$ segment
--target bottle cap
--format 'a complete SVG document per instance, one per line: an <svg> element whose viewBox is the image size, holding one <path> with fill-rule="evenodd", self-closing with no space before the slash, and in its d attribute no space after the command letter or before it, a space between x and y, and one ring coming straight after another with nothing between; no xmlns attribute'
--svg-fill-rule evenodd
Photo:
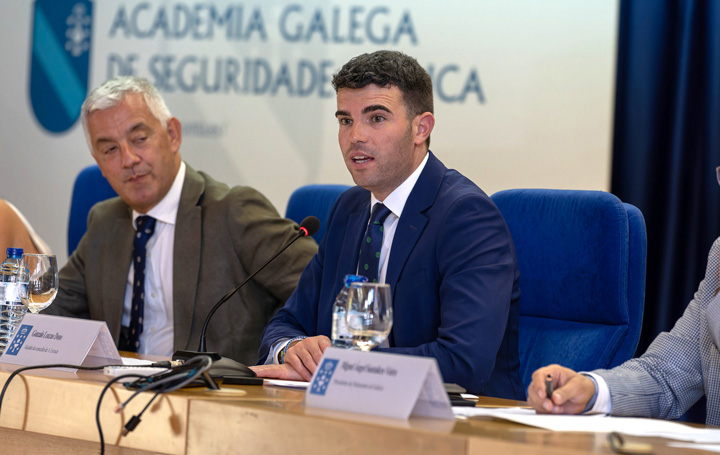
<svg viewBox="0 0 720 455"><path fill-rule="evenodd" d="M368 280L365 276L355 275L346 275L345 278L345 284L348 288L351 284L355 282L367 282Z"/></svg>
<svg viewBox="0 0 720 455"><path fill-rule="evenodd" d="M21 248L7 248L7 257L12 258L18 258L22 257L23 253L23 249Z"/></svg>

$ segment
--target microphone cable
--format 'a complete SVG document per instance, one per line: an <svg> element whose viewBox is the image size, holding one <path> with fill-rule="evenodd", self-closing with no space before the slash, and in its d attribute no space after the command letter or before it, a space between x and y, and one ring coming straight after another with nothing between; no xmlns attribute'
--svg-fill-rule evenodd
<svg viewBox="0 0 720 455"><path fill-rule="evenodd" d="M36 369L65 368L89 371L96 370L101 370L107 367L126 367L127 365L110 364L98 366L86 366L66 364L45 364L41 365L35 365L20 367L12 372L6 381L0 393L0 411L1 413L3 400L7 389L9 387L10 383L16 376L25 371ZM148 367L167 368L172 368L172 361L160 361L147 365Z"/></svg>
<svg viewBox="0 0 720 455"><path fill-rule="evenodd" d="M123 379L135 378L135 381L123 383L126 388L138 388L127 400L116 407L115 412L120 413L129 402L141 392L146 391L156 391L153 396L139 414L132 417L126 424L122 432L123 437L136 428L143 414L159 394L177 390L189 384L202 375L209 388L218 389L217 384L205 374L213 362L209 356L199 356L188 360L180 365L175 365L170 361L159 361L146 366L151 367L164 368L168 370L152 375L145 375L137 373L130 373L114 377L107 382L102 390L96 406L96 420L100 441L100 453L104 455L105 443L100 418L100 411L102 399L113 384ZM12 380L23 372L36 369L64 368L88 371L101 370L107 367L125 367L126 365L111 364L98 366L87 366L67 364L46 364L21 367L11 373L0 392L0 413L6 392Z"/></svg>
<svg viewBox="0 0 720 455"><path fill-rule="evenodd" d="M129 389L138 388L131 396L115 408L116 413L122 412L129 402L142 392L149 391L154 391L155 393L138 415L133 415L124 427L120 435L125 436L135 429L140 422L142 416L159 394L175 391L189 384L206 373L213 361L207 356L199 356L186 361L181 365L172 367L167 371L148 376L139 374L127 374L118 376L112 379L104 386L97 403L96 410L96 419L101 449L100 454L104 455L104 436L100 419L100 412L102 400L112 384L127 378L138 378L134 381L123 383L124 387ZM205 380L209 388L218 389L213 380L205 375Z"/></svg>
<svg viewBox="0 0 720 455"><path fill-rule="evenodd" d="M120 375L113 378L104 386L101 393L96 406L96 411L95 415L96 425L98 430L100 446L100 454L104 455L105 451L105 447L104 436L100 419L100 409L102 400L105 394L110 388L111 385L118 381L122 379L129 378L138 378L143 376L137 373L130 373L128 374ZM119 412L117 408L116 407L116 412Z"/></svg>

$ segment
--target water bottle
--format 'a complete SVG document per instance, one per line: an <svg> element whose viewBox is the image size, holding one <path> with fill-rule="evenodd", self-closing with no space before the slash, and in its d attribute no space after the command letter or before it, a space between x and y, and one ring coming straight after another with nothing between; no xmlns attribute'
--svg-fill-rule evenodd
<svg viewBox="0 0 720 455"><path fill-rule="evenodd" d="M367 277L356 275L345 275L344 284L334 302L332 314L332 326L331 339L333 347L345 348L349 348L353 347L352 340L352 335L348 330L345 317L346 315L350 285L355 282L367 282Z"/></svg>
<svg viewBox="0 0 720 455"><path fill-rule="evenodd" d="M29 278L29 273L27 268L22 260L23 249L19 248L7 248L7 259L0 266L0 355L4 352L10 340L19 326L24 316L27 311L27 307L21 302L21 295L26 291Z"/></svg>

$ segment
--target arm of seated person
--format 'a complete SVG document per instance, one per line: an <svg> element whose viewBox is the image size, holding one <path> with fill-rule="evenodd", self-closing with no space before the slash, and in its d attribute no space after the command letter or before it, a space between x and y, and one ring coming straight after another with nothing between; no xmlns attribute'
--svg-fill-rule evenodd
<svg viewBox="0 0 720 455"><path fill-rule="evenodd" d="M537 369L532 376L532 381L528 388L527 395L527 401L538 413L547 414L579 414L586 410L588 403L595 395L596 388L594 382L586 376L559 365L552 365ZM551 398L547 398L545 380L549 375L552 379L553 391Z"/></svg>
<svg viewBox="0 0 720 455"><path fill-rule="evenodd" d="M21 219L9 205L4 201L0 199L0 249L4 257L7 248L22 248L25 253L38 253L37 249L33 243L25 225Z"/></svg>
<svg viewBox="0 0 720 455"><path fill-rule="evenodd" d="M284 356L282 364L278 365L262 365L251 367L259 377L293 380L300 380L309 381L318 365L323 353L331 344L330 339L325 336L315 336L306 338L290 343L288 348Z"/></svg>

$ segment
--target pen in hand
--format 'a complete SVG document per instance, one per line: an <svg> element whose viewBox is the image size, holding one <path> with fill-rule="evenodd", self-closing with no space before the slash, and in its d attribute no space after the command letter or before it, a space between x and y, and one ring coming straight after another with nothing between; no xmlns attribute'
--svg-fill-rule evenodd
<svg viewBox="0 0 720 455"><path fill-rule="evenodd" d="M546 395L548 399L553 399L551 398L553 391L553 383L552 376L551 374L547 374L545 380Z"/></svg>

